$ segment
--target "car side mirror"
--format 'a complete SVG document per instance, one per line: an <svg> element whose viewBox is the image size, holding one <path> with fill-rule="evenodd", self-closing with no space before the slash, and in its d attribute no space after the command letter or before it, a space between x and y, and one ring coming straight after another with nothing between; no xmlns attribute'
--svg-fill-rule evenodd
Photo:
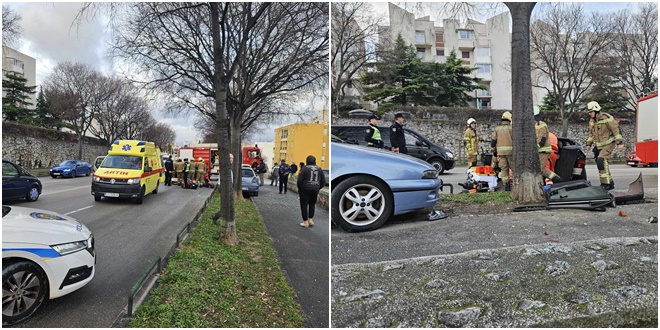
<svg viewBox="0 0 660 330"><path fill-rule="evenodd" d="M423 146L422 142L418 141L416 141L415 144L416 146L421 147Z"/></svg>
<svg viewBox="0 0 660 330"><path fill-rule="evenodd" d="M152 170L152 168L148 166L145 166L144 168L144 172L151 172Z"/></svg>

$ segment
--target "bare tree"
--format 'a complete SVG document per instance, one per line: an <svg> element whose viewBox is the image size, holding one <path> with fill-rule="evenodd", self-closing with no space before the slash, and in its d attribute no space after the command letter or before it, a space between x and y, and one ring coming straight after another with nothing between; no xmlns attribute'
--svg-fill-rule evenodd
<svg viewBox="0 0 660 330"><path fill-rule="evenodd" d="M2 4L2 44L4 45L13 46L20 38L22 34L22 29L20 25L21 16L6 4Z"/></svg>
<svg viewBox="0 0 660 330"><path fill-rule="evenodd" d="M562 135L567 136L569 120L581 106L579 101L593 83L590 75L599 57L606 56L610 46L614 40L613 36L614 28L611 14L595 13L587 14L580 3L553 3L548 6L547 10L538 16L531 29L532 69L538 77L534 85L556 95L562 121Z"/></svg>
<svg viewBox="0 0 660 330"><path fill-rule="evenodd" d="M658 39L658 4L654 2L638 3L639 12L633 15L630 14L630 10L624 10L617 13L614 21L616 36L613 49L618 63L617 68L620 75L620 81L629 94L628 102L633 110L636 106L636 99L646 94L657 90Z"/></svg>
<svg viewBox="0 0 660 330"><path fill-rule="evenodd" d="M167 124L154 122L153 124L146 127L143 133L143 139L154 142L156 146L161 147L161 149L166 145L170 143L175 140L176 134Z"/></svg>
<svg viewBox="0 0 660 330"><path fill-rule="evenodd" d="M338 113L340 104L344 99L347 87L351 84L365 71L370 61L375 58L377 54L375 46L369 47L367 43L371 45L378 35L379 26L382 22L382 17L372 16L373 9L371 4L366 2L333 2L331 6L332 24L332 41L331 64L332 74L331 99L335 112Z"/></svg>
<svg viewBox="0 0 660 330"><path fill-rule="evenodd" d="M96 105L98 101L106 96L107 91L102 86L105 79L90 66L85 64L67 62L63 62L56 65L52 72L46 79L44 85L44 89L51 106L53 113L65 123L67 127L75 132L78 139L78 158L82 158L83 148L83 138L89 129L98 110Z"/></svg>

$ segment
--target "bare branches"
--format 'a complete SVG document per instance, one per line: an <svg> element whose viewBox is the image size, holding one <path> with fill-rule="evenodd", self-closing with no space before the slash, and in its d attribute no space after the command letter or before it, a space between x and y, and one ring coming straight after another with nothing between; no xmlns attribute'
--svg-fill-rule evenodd
<svg viewBox="0 0 660 330"><path fill-rule="evenodd" d="M11 46L15 45L20 38L22 34L22 29L20 25L21 16L18 14L6 4L2 4L2 44Z"/></svg>

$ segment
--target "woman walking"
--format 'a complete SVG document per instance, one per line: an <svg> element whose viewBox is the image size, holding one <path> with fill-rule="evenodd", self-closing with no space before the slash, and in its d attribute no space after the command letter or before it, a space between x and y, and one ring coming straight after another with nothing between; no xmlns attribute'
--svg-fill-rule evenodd
<svg viewBox="0 0 660 330"><path fill-rule="evenodd" d="M301 209L303 221L300 226L307 228L314 225L313 219L315 211L315 206L317 199L319 190L325 185L325 177L321 168L316 165L316 160L314 156L311 155L306 158L306 166L302 167L298 176L297 185L299 192Z"/></svg>

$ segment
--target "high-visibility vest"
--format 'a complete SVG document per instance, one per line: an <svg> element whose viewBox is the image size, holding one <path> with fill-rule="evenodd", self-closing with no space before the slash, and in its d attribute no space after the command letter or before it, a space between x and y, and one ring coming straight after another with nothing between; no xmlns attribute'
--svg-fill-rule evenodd
<svg viewBox="0 0 660 330"><path fill-rule="evenodd" d="M374 130L373 135L372 133L372 138L376 140L382 140L380 132L378 128L379 127L371 126ZM373 146L376 145L371 142L368 142L368 146Z"/></svg>

